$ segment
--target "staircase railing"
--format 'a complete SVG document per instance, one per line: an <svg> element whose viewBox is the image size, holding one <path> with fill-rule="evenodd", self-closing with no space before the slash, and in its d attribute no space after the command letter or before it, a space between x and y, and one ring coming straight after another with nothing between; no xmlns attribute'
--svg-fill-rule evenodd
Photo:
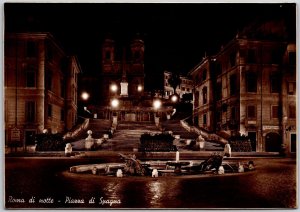
<svg viewBox="0 0 300 212"><path fill-rule="evenodd" d="M181 126L187 130L187 131L192 132L193 132L204 137L205 139L210 140L215 140L219 141L223 143L227 143L228 141L228 140L214 133L210 133L193 126L191 126L185 121L188 119L192 117L193 116L190 116L186 118L181 120L180 121Z"/></svg>
<svg viewBox="0 0 300 212"><path fill-rule="evenodd" d="M74 138L76 137L88 128L90 119L86 118L83 123L79 125L72 131L66 133L63 137L63 139L67 139Z"/></svg>

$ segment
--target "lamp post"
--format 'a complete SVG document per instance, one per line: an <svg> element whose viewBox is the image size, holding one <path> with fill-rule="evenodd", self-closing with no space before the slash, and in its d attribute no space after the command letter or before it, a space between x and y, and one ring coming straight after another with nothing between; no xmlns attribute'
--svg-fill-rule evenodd
<svg viewBox="0 0 300 212"><path fill-rule="evenodd" d="M115 95L118 89L117 85L116 84L112 84L110 87L110 89Z"/></svg>
<svg viewBox="0 0 300 212"><path fill-rule="evenodd" d="M155 110L155 115L154 120L155 118L155 124L158 126L159 123L158 110L161 106L161 104L162 104L160 100L156 99L158 100L154 100L153 105L153 106Z"/></svg>
<svg viewBox="0 0 300 212"><path fill-rule="evenodd" d="M141 92L143 89L142 85L138 85L137 90L139 92Z"/></svg>
<svg viewBox="0 0 300 212"><path fill-rule="evenodd" d="M83 103L83 107L84 111L90 114L92 113L87 109L87 105L86 107L85 105L90 97L90 94L87 92L85 91L81 93L81 100L82 98L84 105Z"/></svg>
<svg viewBox="0 0 300 212"><path fill-rule="evenodd" d="M111 101L111 103L112 109L116 109L119 105L119 100L117 98L113 98ZM112 115L113 117L113 126L116 126L117 124L117 115L118 114L114 115L114 111Z"/></svg>
<svg viewBox="0 0 300 212"><path fill-rule="evenodd" d="M89 93L85 92L82 92L81 97L84 101L87 101L89 98L90 97Z"/></svg>
<svg viewBox="0 0 300 212"><path fill-rule="evenodd" d="M171 96L171 100L174 104L175 103L178 101L178 96L175 94Z"/></svg>

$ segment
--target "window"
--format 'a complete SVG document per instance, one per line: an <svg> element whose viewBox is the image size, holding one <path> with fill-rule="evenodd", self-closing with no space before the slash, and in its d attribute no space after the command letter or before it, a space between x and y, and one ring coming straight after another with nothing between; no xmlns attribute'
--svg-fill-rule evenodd
<svg viewBox="0 0 300 212"><path fill-rule="evenodd" d="M202 75L202 79L203 81L206 80L207 76L207 71L208 70L204 69Z"/></svg>
<svg viewBox="0 0 300 212"><path fill-rule="evenodd" d="M64 81L62 78L60 81L60 91L61 97L63 97L64 99L65 95L65 86Z"/></svg>
<svg viewBox="0 0 300 212"><path fill-rule="evenodd" d="M233 107L231 109L231 118L232 120L236 120L236 109L237 108Z"/></svg>
<svg viewBox="0 0 300 212"><path fill-rule="evenodd" d="M65 114L63 109L61 109L61 115L60 120L63 121L65 120Z"/></svg>
<svg viewBox="0 0 300 212"><path fill-rule="evenodd" d="M257 90L257 78L256 73L250 72L246 74L246 86L247 92L255 92L256 94Z"/></svg>
<svg viewBox="0 0 300 212"><path fill-rule="evenodd" d="M203 104L206 104L207 102L207 87L204 87L202 91L202 96L203 94L202 98L203 96Z"/></svg>
<svg viewBox="0 0 300 212"><path fill-rule="evenodd" d="M230 55L230 59L229 57L230 61L230 66L232 67L236 65L236 52L232 52Z"/></svg>
<svg viewBox="0 0 300 212"><path fill-rule="evenodd" d="M46 71L45 82L45 89L51 91L52 89L52 74L50 70L48 70Z"/></svg>
<svg viewBox="0 0 300 212"><path fill-rule="evenodd" d="M35 57L37 54L37 50L36 45L34 41L29 41L27 42L27 46L26 53L27 57Z"/></svg>
<svg viewBox="0 0 300 212"><path fill-rule="evenodd" d="M237 92L236 79L236 75L234 74L230 76L230 95L235 95Z"/></svg>
<svg viewBox="0 0 300 212"><path fill-rule="evenodd" d="M136 60L140 58L141 55L140 52L136 51L134 53L134 59L136 59Z"/></svg>
<svg viewBox="0 0 300 212"><path fill-rule="evenodd" d="M247 61L249 63L256 63L255 50L256 49L250 49L248 50Z"/></svg>
<svg viewBox="0 0 300 212"><path fill-rule="evenodd" d="M253 105L248 105L247 108L247 118L252 119L252 118L256 118L256 107Z"/></svg>
<svg viewBox="0 0 300 212"><path fill-rule="evenodd" d="M289 52L289 63L291 66L295 66L296 64L296 52Z"/></svg>
<svg viewBox="0 0 300 212"><path fill-rule="evenodd" d="M270 108L272 108L271 113L271 118L279 118L281 115L281 110L279 106L277 105L275 105Z"/></svg>
<svg viewBox="0 0 300 212"><path fill-rule="evenodd" d="M48 45L46 55L47 53L47 59L50 61L54 60L53 59L53 51L50 45Z"/></svg>
<svg viewBox="0 0 300 212"><path fill-rule="evenodd" d="M217 76L221 74L222 74L222 64L214 59L212 64L213 70L212 71L215 76Z"/></svg>
<svg viewBox="0 0 300 212"><path fill-rule="evenodd" d="M281 55L279 50L277 48L275 51L274 49L271 53L271 63L274 64L280 64L281 62Z"/></svg>
<svg viewBox="0 0 300 212"><path fill-rule="evenodd" d="M291 152L296 152L297 147L297 143L296 134L292 133L294 134L291 134Z"/></svg>
<svg viewBox="0 0 300 212"><path fill-rule="evenodd" d="M36 87L36 76L34 71L26 71L26 87Z"/></svg>
<svg viewBox="0 0 300 212"><path fill-rule="evenodd" d="M221 109L220 107L216 112L216 122L221 122L221 111L220 113Z"/></svg>
<svg viewBox="0 0 300 212"><path fill-rule="evenodd" d="M216 87L216 95L215 93L216 100L221 100L222 96L222 83L221 82L217 82Z"/></svg>
<svg viewBox="0 0 300 212"><path fill-rule="evenodd" d="M48 110L47 111L48 117L52 117L52 105L50 104L48 104Z"/></svg>
<svg viewBox="0 0 300 212"><path fill-rule="evenodd" d="M25 102L25 118L26 122L33 122L35 121L36 111L35 106L35 102L33 101L29 101Z"/></svg>
<svg viewBox="0 0 300 212"><path fill-rule="evenodd" d="M276 73L272 74L270 79L271 83L271 93L279 93L281 89L281 80L279 74L280 73Z"/></svg>
<svg viewBox="0 0 300 212"><path fill-rule="evenodd" d="M220 75L222 72L222 66L220 62L216 62L215 67L215 72L216 76Z"/></svg>
<svg viewBox="0 0 300 212"><path fill-rule="evenodd" d="M206 125L207 123L207 115L205 113L203 116L203 125Z"/></svg>
<svg viewBox="0 0 300 212"><path fill-rule="evenodd" d="M288 82L288 94L293 95L297 94L296 93L296 82Z"/></svg>
<svg viewBox="0 0 300 212"><path fill-rule="evenodd" d="M196 91L195 93L195 97L194 102L195 108L198 108L199 106L199 91Z"/></svg>
<svg viewBox="0 0 300 212"><path fill-rule="evenodd" d="M110 60L111 56L111 55L110 51L106 51L106 52L105 56L106 60Z"/></svg>
<svg viewBox="0 0 300 212"><path fill-rule="evenodd" d="M289 105L289 118L291 118L295 119L296 117L296 106L292 105Z"/></svg>

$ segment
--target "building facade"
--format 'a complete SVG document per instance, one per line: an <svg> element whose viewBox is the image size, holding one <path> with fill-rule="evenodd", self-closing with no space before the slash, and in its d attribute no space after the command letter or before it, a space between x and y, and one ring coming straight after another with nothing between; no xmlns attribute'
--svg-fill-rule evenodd
<svg viewBox="0 0 300 212"><path fill-rule="evenodd" d="M176 90L177 96L178 94L181 99L184 94L192 93L193 89L193 81L190 79L186 77L181 75L180 77L181 83L177 86ZM174 93L174 90L170 84L169 81L172 75L172 72L166 71L164 71L164 97L165 99L169 99Z"/></svg>
<svg viewBox="0 0 300 212"><path fill-rule="evenodd" d="M246 135L251 141L253 151L262 152L280 152L283 145L290 154L296 152L296 48L295 43L281 41L250 39L246 37L236 37L214 56L206 57L195 67L188 73L196 83L194 95L194 123L204 130L210 132L230 136L239 134Z"/></svg>
<svg viewBox="0 0 300 212"><path fill-rule="evenodd" d="M7 33L5 36L5 51L4 55L5 61L5 86L5 101L4 105L5 113L5 131L7 144L14 143L25 146L33 143L32 139L34 134L40 133L45 129L53 133L63 132L70 129L75 125L77 116L77 75L81 70L79 63L76 57L72 56L68 56L49 33Z"/></svg>
<svg viewBox="0 0 300 212"><path fill-rule="evenodd" d="M115 41L110 38L106 38L103 43L102 48L102 69L100 79L100 95L102 96L100 104L105 105L109 105L109 103L113 97L118 96L133 98L136 98L142 95L144 90L144 80L145 76L144 69L144 41L139 38L135 38L131 40L129 46L123 45L124 46L117 45Z"/></svg>

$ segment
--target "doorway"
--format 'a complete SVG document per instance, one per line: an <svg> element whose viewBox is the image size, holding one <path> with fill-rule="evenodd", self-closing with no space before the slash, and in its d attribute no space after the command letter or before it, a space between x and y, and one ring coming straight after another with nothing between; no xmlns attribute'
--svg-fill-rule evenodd
<svg viewBox="0 0 300 212"><path fill-rule="evenodd" d="M282 137L277 133L271 132L266 135L265 150L267 152L279 152L281 151Z"/></svg>
<svg viewBox="0 0 300 212"><path fill-rule="evenodd" d="M251 143L251 147L252 151L256 151L256 145L257 141L256 132L248 132L248 138L249 138Z"/></svg>

